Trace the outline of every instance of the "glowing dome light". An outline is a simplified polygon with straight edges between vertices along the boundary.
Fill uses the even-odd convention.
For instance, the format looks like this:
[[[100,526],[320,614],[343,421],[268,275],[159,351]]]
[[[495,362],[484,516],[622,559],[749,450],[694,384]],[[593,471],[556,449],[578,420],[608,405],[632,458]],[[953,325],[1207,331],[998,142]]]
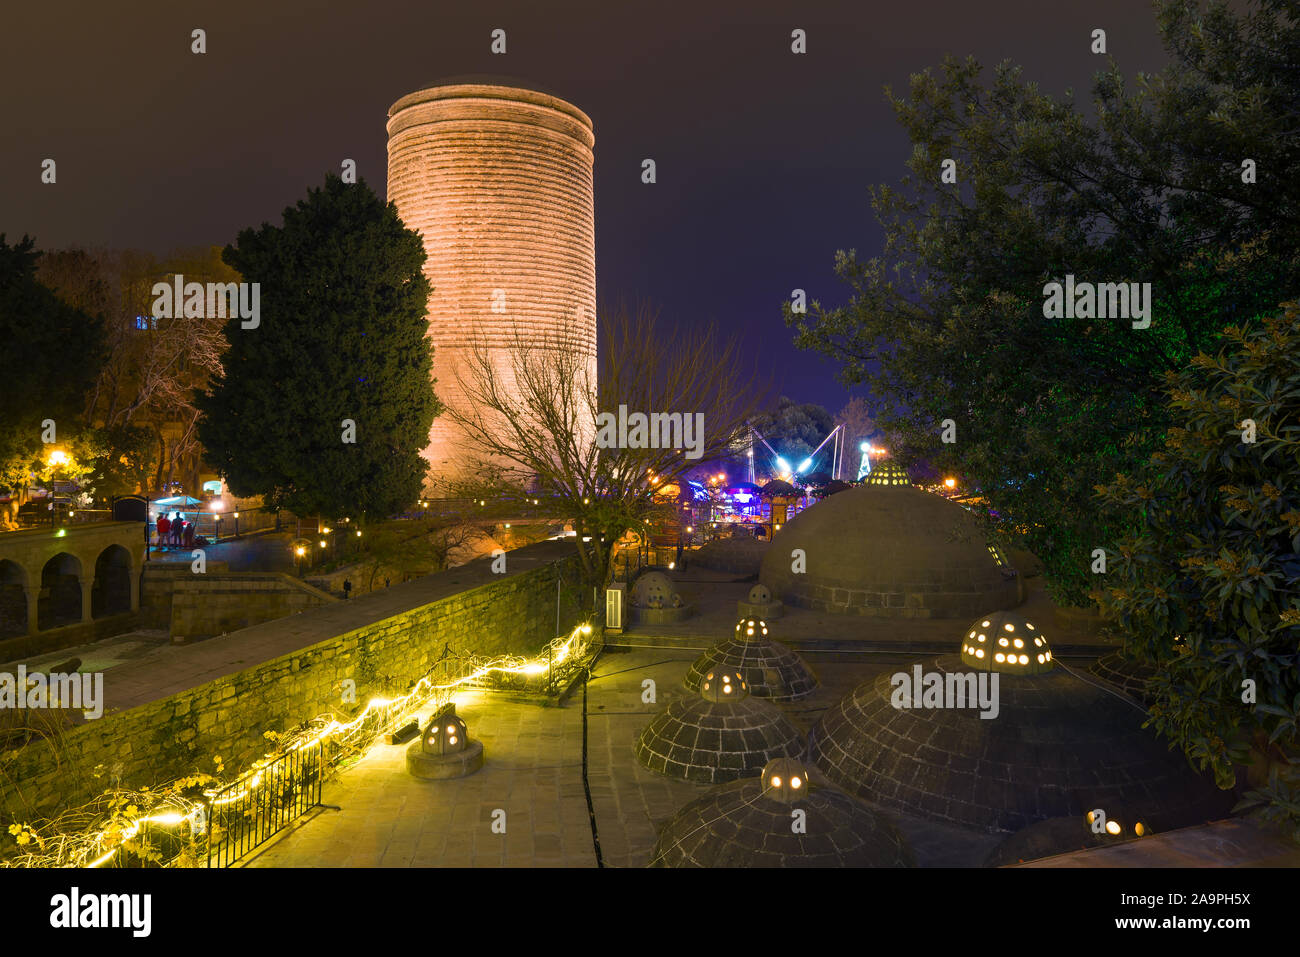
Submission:
[[[911,482],[905,469],[894,460],[887,460],[876,467],[869,473],[865,480],[865,485],[882,486],[910,486]]]
[[[968,634],[974,634],[978,642],[986,641],[986,634],[981,633],[981,629],[991,629],[997,634],[997,652],[987,658],[981,649],[963,639],[961,643],[961,657],[964,663],[1008,674],[1032,675],[1051,671],[1055,668],[1046,637],[1039,633],[1033,636],[1034,654],[1028,654],[1027,640],[1016,636],[1019,631],[1037,631],[1019,614],[1009,611],[1000,611],[981,619],[968,629]]]

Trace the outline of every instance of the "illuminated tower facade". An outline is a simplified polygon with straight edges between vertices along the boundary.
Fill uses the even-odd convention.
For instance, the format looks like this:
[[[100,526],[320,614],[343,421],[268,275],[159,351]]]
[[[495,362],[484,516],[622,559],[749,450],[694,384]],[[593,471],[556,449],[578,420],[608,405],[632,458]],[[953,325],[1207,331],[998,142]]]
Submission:
[[[499,376],[510,382],[514,339],[521,331],[532,347],[565,349],[576,355],[594,387],[596,358],[595,241],[593,179],[594,137],[590,118],[578,108],[554,96],[522,88],[489,84],[464,83],[427,88],[403,97],[390,108],[388,123],[388,197],[407,226],[421,233],[428,258],[423,269],[432,287],[427,316],[434,352],[433,369],[438,397],[447,407],[465,410],[470,402],[459,382],[476,342],[486,349]],[[432,495],[447,480],[462,476],[476,455],[460,429],[445,415],[434,421],[425,455],[431,465]]]

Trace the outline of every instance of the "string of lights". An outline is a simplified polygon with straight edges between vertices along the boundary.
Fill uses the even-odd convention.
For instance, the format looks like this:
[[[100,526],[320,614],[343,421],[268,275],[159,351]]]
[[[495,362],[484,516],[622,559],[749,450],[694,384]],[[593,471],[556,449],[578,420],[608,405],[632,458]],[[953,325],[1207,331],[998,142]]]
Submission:
[[[446,655],[408,692],[396,698],[372,698],[358,714],[345,722],[331,715],[314,718],[282,741],[278,732],[264,732],[264,737],[279,741],[279,748],[256,761],[227,786],[211,775],[199,774],[180,778],[160,789],[111,789],[86,806],[68,811],[45,828],[15,823],[8,830],[20,845],[37,847],[0,866],[19,867],[101,867],[113,862],[123,849],[140,851],[135,843],[147,826],[174,829],[187,826],[190,845],[207,831],[208,810],[249,798],[265,785],[264,769],[283,757],[327,742],[335,746],[332,759],[322,773],[335,770],[346,757],[366,752],[390,732],[426,711],[435,711],[460,689],[492,687],[488,680],[494,674],[537,676],[581,660],[590,648],[591,624],[585,623],[549,643],[537,657],[501,656],[493,658],[463,657],[464,673],[450,681],[439,681],[435,676]],[[198,861],[189,845],[168,860],[157,860],[163,866],[184,866]],[[201,798],[188,794],[201,787]],[[208,834],[208,841],[217,841],[216,834]],[[55,831],[47,837],[42,830]]]

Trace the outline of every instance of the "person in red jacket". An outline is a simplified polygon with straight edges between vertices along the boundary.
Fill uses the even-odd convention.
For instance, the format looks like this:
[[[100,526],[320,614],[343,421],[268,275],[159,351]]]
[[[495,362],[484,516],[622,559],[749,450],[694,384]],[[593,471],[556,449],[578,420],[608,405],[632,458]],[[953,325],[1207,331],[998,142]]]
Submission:
[[[160,514],[157,520],[157,542],[160,547],[166,547],[168,537],[170,530],[170,522],[165,514]]]

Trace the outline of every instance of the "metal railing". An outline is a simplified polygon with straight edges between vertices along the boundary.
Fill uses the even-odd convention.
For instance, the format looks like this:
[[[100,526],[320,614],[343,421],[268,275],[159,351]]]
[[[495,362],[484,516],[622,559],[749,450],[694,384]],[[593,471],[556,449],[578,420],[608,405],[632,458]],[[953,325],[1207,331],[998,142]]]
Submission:
[[[207,867],[228,867],[275,835],[299,817],[321,804],[322,786],[327,769],[328,740],[321,740],[307,747],[281,754],[265,766],[244,776],[207,798],[205,802],[206,823],[208,834]]]

